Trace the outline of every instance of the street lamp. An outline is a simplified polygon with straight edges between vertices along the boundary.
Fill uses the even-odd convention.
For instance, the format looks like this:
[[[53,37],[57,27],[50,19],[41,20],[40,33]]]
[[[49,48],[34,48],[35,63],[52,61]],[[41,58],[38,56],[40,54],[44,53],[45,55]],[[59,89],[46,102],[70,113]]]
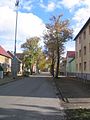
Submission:
[[[17,71],[18,67],[17,69],[18,65],[18,64],[16,56],[16,49],[17,35],[17,26],[18,16],[18,12],[19,0],[16,0],[15,6],[16,8],[16,18],[15,31],[15,40],[14,51],[14,55],[12,63],[12,72],[13,78],[16,78],[17,76]]]

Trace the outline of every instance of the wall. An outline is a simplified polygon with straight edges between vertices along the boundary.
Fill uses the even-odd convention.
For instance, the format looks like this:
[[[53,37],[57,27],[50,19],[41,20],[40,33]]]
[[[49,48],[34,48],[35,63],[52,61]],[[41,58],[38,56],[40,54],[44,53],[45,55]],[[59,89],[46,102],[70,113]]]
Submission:
[[[0,62],[4,70],[4,72],[10,71],[11,73],[11,58],[10,58],[0,55]]]

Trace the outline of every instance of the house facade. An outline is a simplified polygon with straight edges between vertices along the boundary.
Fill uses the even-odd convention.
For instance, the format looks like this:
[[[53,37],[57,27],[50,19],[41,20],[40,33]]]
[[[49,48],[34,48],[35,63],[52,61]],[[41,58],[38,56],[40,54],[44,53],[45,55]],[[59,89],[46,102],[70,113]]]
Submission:
[[[60,75],[66,75],[66,58],[63,58],[60,64]]]
[[[85,73],[90,73],[90,17],[85,24],[77,35],[74,39],[76,42],[75,41],[76,45],[75,43],[76,51],[76,57],[75,55],[76,63],[76,69],[77,73],[82,73],[80,74]]]
[[[12,69],[15,69],[17,73],[18,74],[22,74],[23,70],[22,69],[22,61],[17,57],[17,53],[15,58],[14,59],[14,54],[9,51],[8,50],[8,54],[12,57],[11,66],[12,76],[14,73],[13,74],[14,70]]]
[[[66,62],[66,75],[69,74],[70,74],[76,71],[75,64],[75,51],[67,51]]]
[[[74,73],[76,73],[76,66],[75,57],[73,58],[69,61],[69,70],[71,74]]]
[[[11,59],[12,59],[10,55],[6,52],[2,46],[0,46],[0,66],[2,66],[4,73],[11,72]]]
[[[67,54],[65,58],[63,58],[61,63],[60,64],[60,74],[63,75],[73,75],[76,71],[75,57],[75,51],[67,51]]]

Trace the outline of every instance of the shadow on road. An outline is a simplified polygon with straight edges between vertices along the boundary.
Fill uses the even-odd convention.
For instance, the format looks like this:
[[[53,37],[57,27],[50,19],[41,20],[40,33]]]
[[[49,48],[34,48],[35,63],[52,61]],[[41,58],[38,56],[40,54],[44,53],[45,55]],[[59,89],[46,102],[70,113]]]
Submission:
[[[0,120],[63,120],[63,115],[59,113],[61,112],[58,110],[53,111],[55,110],[52,111],[54,112],[48,112],[44,113],[40,111],[31,110],[17,109],[2,108],[0,108]]]

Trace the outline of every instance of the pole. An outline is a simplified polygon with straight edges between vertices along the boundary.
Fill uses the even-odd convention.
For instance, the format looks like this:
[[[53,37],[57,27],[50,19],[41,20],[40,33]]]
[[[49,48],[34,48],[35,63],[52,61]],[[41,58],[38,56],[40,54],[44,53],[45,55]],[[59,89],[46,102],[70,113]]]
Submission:
[[[12,70],[13,78],[15,79],[17,76],[17,67],[18,67],[16,55],[16,49],[17,35],[17,26],[18,16],[18,12],[19,0],[17,0],[15,5],[16,7],[16,18],[15,31],[15,40],[14,51],[14,55],[12,65]]]
[[[17,36],[17,24],[18,16],[18,12],[16,10],[16,20],[15,33],[15,43],[14,54],[16,57],[16,48]]]
[[[16,12],[16,19],[15,32],[15,43],[14,52],[15,57],[16,55],[16,48],[17,36],[17,26],[18,16],[18,12],[19,0],[17,0],[15,6],[17,7]]]

